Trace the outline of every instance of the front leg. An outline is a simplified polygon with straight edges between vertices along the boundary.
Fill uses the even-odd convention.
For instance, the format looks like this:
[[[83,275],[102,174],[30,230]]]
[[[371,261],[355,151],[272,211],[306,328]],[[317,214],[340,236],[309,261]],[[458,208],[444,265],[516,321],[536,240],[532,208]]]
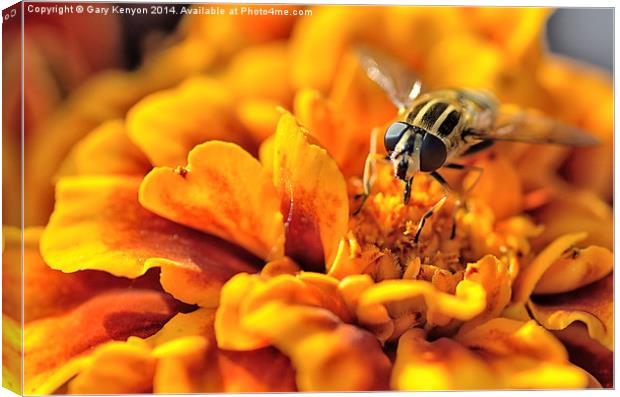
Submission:
[[[376,141],[379,131],[376,127],[371,133],[369,152],[365,161],[363,177],[363,193],[355,195],[355,199],[362,198],[360,205],[351,215],[355,216],[359,214],[370,194],[372,186],[376,178],[376,161],[388,161],[383,155],[376,153]]]
[[[421,218],[418,225],[414,238],[414,243],[418,244],[419,237],[427,219],[429,218],[437,211],[441,208],[449,196],[452,190],[447,182],[440,174],[434,171],[429,174],[438,182],[439,182],[444,189],[444,196],[433,205]],[[454,223],[453,225],[453,229],[452,233],[454,233]]]

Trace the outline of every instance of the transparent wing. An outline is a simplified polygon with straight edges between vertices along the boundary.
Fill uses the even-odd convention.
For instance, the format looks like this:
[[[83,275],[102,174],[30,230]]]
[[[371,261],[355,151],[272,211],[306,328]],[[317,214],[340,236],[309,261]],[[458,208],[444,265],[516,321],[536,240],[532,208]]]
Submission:
[[[356,50],[360,63],[365,70],[370,79],[379,85],[387,94],[393,103],[401,110],[409,108],[414,99],[419,95],[421,88],[421,83],[413,71],[400,63],[393,58],[377,49],[362,45],[358,45]]]
[[[538,112],[519,109],[513,106],[509,105],[500,108],[493,128],[482,132],[473,132],[472,135],[480,139],[484,139],[514,141],[531,143],[554,144],[558,144],[574,146],[591,146],[601,143],[597,138],[580,129],[557,121]]]

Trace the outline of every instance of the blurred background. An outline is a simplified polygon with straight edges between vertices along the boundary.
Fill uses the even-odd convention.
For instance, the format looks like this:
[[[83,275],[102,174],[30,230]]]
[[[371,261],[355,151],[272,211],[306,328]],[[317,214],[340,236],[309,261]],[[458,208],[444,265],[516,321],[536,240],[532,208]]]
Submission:
[[[557,9],[548,20],[547,31],[548,45],[553,52],[566,55],[599,66],[613,72],[613,21],[614,9],[573,8]]]
[[[61,165],[75,142],[104,121],[124,116],[127,110],[140,99],[155,91],[175,86],[186,77],[199,72],[217,58],[227,58],[246,45],[286,37],[293,23],[293,18],[281,19],[277,25],[268,19],[220,20],[217,24],[183,23],[180,15],[118,15],[71,14],[60,17],[30,14],[25,20],[27,33],[25,37],[24,92],[26,149],[25,190],[31,193],[26,198],[26,225],[45,225],[53,204],[53,184]],[[546,27],[546,46],[553,52],[597,66],[611,75],[613,71],[613,8],[564,8],[556,10],[549,18]],[[3,28],[3,99],[3,179],[3,223],[19,225],[20,182],[18,164],[21,99],[18,75],[21,68],[21,36],[17,24],[4,23]],[[196,40],[182,40],[189,32],[194,32]],[[123,4],[127,7],[150,7],[150,4]],[[428,58],[428,53],[422,53],[419,57]]]

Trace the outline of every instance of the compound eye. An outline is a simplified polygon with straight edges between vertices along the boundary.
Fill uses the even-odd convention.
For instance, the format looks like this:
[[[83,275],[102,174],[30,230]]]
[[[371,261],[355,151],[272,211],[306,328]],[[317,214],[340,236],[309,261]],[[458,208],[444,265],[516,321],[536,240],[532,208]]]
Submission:
[[[396,146],[406,131],[412,127],[408,124],[403,122],[395,122],[387,128],[384,138],[384,144],[385,148],[388,153],[394,151]]]
[[[423,138],[420,153],[420,170],[426,172],[431,172],[441,167],[445,162],[447,155],[447,150],[445,145],[441,139],[429,133],[426,133]]]

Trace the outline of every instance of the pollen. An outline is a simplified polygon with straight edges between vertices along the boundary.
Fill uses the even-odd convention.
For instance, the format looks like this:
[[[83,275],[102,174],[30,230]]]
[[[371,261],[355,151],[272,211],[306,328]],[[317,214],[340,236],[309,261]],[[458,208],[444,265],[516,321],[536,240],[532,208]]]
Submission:
[[[458,197],[453,193],[426,221],[417,243],[413,240],[421,219],[445,194],[442,186],[426,174],[417,174],[413,182],[411,198],[408,204],[403,204],[403,192],[404,184],[393,176],[391,166],[382,165],[377,168],[376,177],[371,194],[360,213],[350,219],[350,239],[356,259],[361,262],[357,268],[370,275],[377,281],[400,278],[425,280],[431,282],[445,292],[453,292],[456,285],[463,277],[463,272],[468,261],[474,259],[470,257],[470,242],[464,220],[467,213],[466,207],[457,205]],[[352,190],[358,181],[351,179],[350,184]],[[353,200],[352,208],[359,204]],[[455,235],[451,236],[454,225]]]

